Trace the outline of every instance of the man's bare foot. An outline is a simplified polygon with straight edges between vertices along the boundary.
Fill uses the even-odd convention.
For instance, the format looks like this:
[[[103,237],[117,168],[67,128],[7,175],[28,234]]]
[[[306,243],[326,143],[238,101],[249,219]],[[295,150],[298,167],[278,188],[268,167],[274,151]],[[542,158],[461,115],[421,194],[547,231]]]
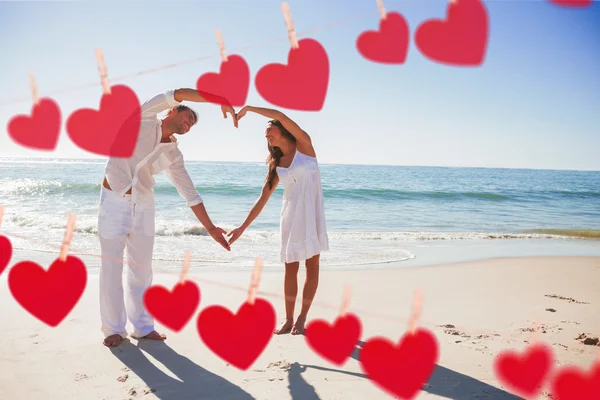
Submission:
[[[105,338],[103,344],[108,347],[116,347],[120,344],[123,339],[119,334],[114,334]]]
[[[166,335],[162,334],[157,333],[159,332],[153,331],[140,339],[146,339],[163,341],[166,339]]]
[[[306,317],[304,316],[299,316],[292,328],[291,333],[293,335],[300,335],[304,334],[304,332]]]
[[[290,333],[291,329],[292,330],[293,323],[292,321],[294,320],[286,320],[274,333],[279,335],[281,334],[285,334]]]

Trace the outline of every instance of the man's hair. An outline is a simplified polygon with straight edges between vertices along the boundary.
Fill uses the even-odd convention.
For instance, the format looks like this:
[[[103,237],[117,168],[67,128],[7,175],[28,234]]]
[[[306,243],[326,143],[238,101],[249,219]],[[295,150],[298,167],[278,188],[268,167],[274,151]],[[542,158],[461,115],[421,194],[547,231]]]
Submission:
[[[195,125],[198,119],[198,115],[197,115],[196,111],[195,111],[189,107],[184,105],[180,105],[174,108],[178,112],[184,111],[186,110],[190,112],[193,116],[193,124]]]

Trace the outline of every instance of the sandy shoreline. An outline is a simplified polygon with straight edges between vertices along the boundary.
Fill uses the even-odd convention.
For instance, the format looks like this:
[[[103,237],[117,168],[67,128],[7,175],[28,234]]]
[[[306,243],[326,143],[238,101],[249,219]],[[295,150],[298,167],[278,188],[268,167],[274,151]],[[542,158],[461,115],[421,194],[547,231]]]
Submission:
[[[131,339],[113,352],[100,344],[102,337],[99,329],[97,277],[91,273],[83,298],[59,327],[49,328],[19,307],[10,294],[5,277],[0,280],[0,315],[5,323],[0,343],[0,398],[14,400],[35,398],[44,399],[339,399],[392,398],[364,377],[357,360],[358,351],[341,368],[329,363],[311,350],[302,336],[274,336],[266,349],[248,371],[239,371],[211,352],[198,337],[195,321],[199,311],[210,304],[219,304],[235,311],[245,299],[250,276],[247,272],[212,272],[208,274],[195,272],[191,276],[199,284],[201,292],[200,309],[180,334],[158,326],[168,337],[166,344]],[[582,333],[596,337],[600,336],[600,314],[596,311],[600,299],[600,257],[533,257],[491,259],[428,267],[373,270],[322,271],[320,286],[310,317],[332,320],[337,316],[344,286],[350,284],[353,291],[349,310],[361,318],[363,329],[361,342],[378,335],[396,341],[405,333],[414,289],[421,288],[425,294],[421,325],[432,330],[439,342],[440,356],[435,372],[418,398],[517,398],[504,391],[493,370],[493,360],[500,350],[507,348],[523,349],[534,337],[553,347],[556,365],[572,364],[587,369],[600,354],[600,347],[585,345],[574,339]],[[279,324],[283,315],[282,272],[270,272],[263,275],[259,295],[274,304]],[[155,274],[155,283],[171,287],[178,280],[178,274]],[[583,304],[545,296],[555,294],[587,303]],[[539,329],[535,336],[529,331],[536,323]],[[117,379],[128,375],[123,383]],[[454,324],[452,329],[440,326]]]

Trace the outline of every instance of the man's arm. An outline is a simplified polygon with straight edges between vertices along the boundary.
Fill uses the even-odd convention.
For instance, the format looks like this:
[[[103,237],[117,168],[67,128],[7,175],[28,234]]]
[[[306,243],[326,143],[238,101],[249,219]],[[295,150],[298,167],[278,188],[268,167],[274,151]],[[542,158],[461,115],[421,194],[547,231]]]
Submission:
[[[230,105],[229,101],[225,98],[221,96],[215,95],[210,93],[189,88],[181,88],[174,90],[174,97],[176,101],[181,102],[185,101],[196,102],[216,102],[223,105]],[[220,101],[213,101],[218,100]]]
[[[186,200],[186,204],[190,207],[200,222],[206,229],[213,239],[223,246],[226,250],[230,251],[230,247],[223,235],[226,234],[226,231],[214,225],[207,213],[202,199],[185,168],[182,154],[179,154],[179,157],[164,171],[167,176],[176,187],[179,194]]]
[[[237,117],[235,111],[228,100],[224,97],[203,91],[189,88],[182,88],[174,90],[174,99],[178,102],[186,101],[203,103],[206,102],[220,104],[224,119],[227,118],[227,113],[231,114],[235,127],[238,128]]]
[[[203,203],[200,203],[191,207],[192,210],[198,219],[206,229],[213,239],[223,246],[227,251],[230,251],[230,246],[224,236],[227,232],[223,229],[214,225],[210,219],[206,210]]]
[[[176,150],[179,154],[173,163],[167,167],[164,171],[166,175],[176,188],[181,197],[185,200],[188,207],[192,207],[203,202],[203,201],[188,173],[186,169],[185,169],[183,156],[179,150]]]
[[[173,90],[167,90],[167,91],[157,94],[144,102],[141,106],[141,113],[143,119],[156,118],[156,115],[162,112],[171,108],[179,106],[180,102],[175,99]]]

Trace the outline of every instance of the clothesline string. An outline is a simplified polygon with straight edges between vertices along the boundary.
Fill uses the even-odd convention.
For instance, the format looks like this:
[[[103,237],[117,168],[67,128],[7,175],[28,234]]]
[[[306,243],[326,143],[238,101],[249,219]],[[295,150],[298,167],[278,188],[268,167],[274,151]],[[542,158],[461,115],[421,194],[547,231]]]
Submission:
[[[108,77],[109,82],[119,82],[160,71],[171,69],[184,65],[221,57],[217,48],[210,55],[206,55],[183,61],[164,65],[116,77]],[[359,14],[318,26],[298,33],[298,36],[303,36],[331,28],[337,26],[346,24],[353,21],[371,18],[376,14],[377,10],[375,9],[367,15],[363,11]],[[46,92],[42,91],[39,97],[45,97],[72,92],[94,87],[100,88],[100,81],[95,81],[89,83]],[[257,48],[284,41],[288,41],[287,34],[236,49],[228,49],[228,54],[238,54],[250,49]],[[0,101],[0,107],[10,105],[17,103],[30,102],[32,101],[31,97],[19,97]]]

